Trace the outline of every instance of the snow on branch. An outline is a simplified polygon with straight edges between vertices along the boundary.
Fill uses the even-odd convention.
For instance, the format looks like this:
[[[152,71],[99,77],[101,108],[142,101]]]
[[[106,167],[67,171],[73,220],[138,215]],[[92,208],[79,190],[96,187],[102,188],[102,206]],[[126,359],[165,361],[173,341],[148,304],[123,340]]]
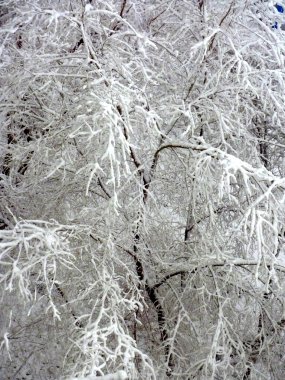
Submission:
[[[157,150],[154,155],[156,161],[162,151],[166,149],[171,149],[175,148],[186,149],[196,153],[197,152],[197,158],[201,157],[205,155],[217,160],[223,169],[223,177],[220,189],[222,197],[224,184],[226,186],[226,190],[229,191],[230,177],[235,178],[236,173],[240,172],[243,178],[246,191],[251,195],[251,190],[249,182],[250,178],[260,181],[265,181],[268,185],[264,194],[257,199],[254,204],[258,204],[263,198],[268,196],[274,188],[285,189],[285,178],[279,178],[274,175],[264,167],[257,168],[235,156],[215,147],[205,143],[203,139],[199,138],[195,138],[194,142],[192,143],[173,142],[162,144]]]
[[[91,375],[84,377],[76,377],[70,378],[67,380],[127,380],[128,378],[127,373],[123,370],[118,371],[118,372],[101,376]]]
[[[0,247],[1,253],[0,258],[0,262],[5,271],[1,273],[0,283],[4,284],[6,290],[11,291],[17,286],[23,297],[30,299],[34,296],[31,289],[32,277],[36,274],[36,278],[45,284],[48,293],[50,297],[50,305],[56,317],[60,318],[60,314],[52,300],[52,291],[54,287],[59,267],[63,266],[67,269],[77,269],[74,263],[75,257],[70,244],[70,238],[75,237],[80,229],[75,230],[74,226],[62,225],[58,223],[47,222],[39,220],[23,220],[17,222],[13,229],[9,230],[0,230]]]
[[[242,267],[251,266],[256,267],[260,266],[260,261],[256,260],[252,260],[236,259],[232,260],[228,259],[222,260],[214,260],[209,258],[205,260],[198,263],[191,263],[191,262],[181,265],[173,265],[174,268],[164,277],[159,281],[153,285],[154,289],[158,288],[162,285],[168,280],[183,273],[194,273],[198,270],[205,268],[218,267]],[[276,270],[285,273],[285,266],[278,262],[274,263],[268,260],[263,263],[267,269],[272,267]]]

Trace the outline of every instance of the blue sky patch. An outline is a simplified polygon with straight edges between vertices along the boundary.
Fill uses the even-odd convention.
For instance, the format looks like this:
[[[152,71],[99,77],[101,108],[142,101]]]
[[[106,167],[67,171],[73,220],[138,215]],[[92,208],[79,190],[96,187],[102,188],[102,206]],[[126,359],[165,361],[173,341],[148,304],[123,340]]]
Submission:
[[[279,13],[284,13],[284,7],[281,5],[277,3],[276,5],[275,3],[275,7]]]

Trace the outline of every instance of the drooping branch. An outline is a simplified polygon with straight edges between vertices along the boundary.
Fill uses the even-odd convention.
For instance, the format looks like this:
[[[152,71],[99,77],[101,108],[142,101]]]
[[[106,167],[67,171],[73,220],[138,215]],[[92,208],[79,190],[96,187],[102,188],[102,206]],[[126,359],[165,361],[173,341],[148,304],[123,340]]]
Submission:
[[[169,274],[164,277],[157,283],[151,288],[156,289],[157,289],[164,284],[170,279],[178,275],[184,275],[188,273],[193,273],[196,271],[194,270],[190,271],[184,270],[180,270]]]
[[[242,268],[248,266],[260,266],[260,261],[256,260],[246,260],[242,259],[228,260],[212,260],[210,258],[208,262],[195,263],[195,264],[190,262],[182,265],[184,266],[176,266],[176,270],[173,271],[165,276],[158,282],[152,286],[155,290],[161,286],[168,280],[178,275],[186,273],[195,273],[199,269],[210,267],[219,267],[234,266]],[[275,270],[285,273],[285,266],[278,264],[273,264],[269,262],[265,264],[267,268],[271,267],[273,265]]]

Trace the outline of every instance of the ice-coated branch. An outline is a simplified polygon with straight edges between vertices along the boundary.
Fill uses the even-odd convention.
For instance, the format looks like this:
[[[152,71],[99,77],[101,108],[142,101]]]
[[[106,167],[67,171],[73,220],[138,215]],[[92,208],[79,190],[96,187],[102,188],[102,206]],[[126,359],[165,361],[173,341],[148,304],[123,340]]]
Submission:
[[[58,378],[115,380],[191,379],[284,378],[282,355],[285,305],[284,230],[285,220],[284,115],[284,28],[280,6],[267,1],[238,1],[90,0],[32,1],[2,0],[0,14],[1,54],[0,81],[2,90],[0,112],[0,279],[2,344],[0,378]]]
[[[84,377],[74,377],[67,380],[127,380],[128,378],[127,374],[125,371],[121,370],[117,372],[112,374],[109,374],[101,376],[91,375]]]
[[[204,268],[219,267],[241,267],[241,268],[249,266],[254,266],[252,267],[260,266],[260,260],[247,260],[241,259],[227,260],[229,259],[221,260],[217,260],[209,259],[204,262],[194,264],[190,262],[186,264],[180,265],[175,265],[175,269],[171,269],[168,274],[159,281],[152,286],[153,289],[157,289],[164,284],[168,280],[176,276],[183,274],[191,273],[195,273],[199,270]],[[280,263],[271,261],[262,262],[268,270],[272,267],[276,270],[285,273],[285,266]]]

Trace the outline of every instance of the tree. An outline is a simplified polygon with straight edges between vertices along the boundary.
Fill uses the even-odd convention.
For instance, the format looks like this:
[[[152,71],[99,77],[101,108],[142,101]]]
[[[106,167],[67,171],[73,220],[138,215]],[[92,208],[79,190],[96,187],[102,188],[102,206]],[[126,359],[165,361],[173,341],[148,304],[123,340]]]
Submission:
[[[1,318],[1,377],[9,379],[99,378],[130,379],[283,379],[284,367],[284,238],[284,47],[282,30],[271,27],[279,16],[271,2],[163,0],[34,1],[6,0],[1,3],[2,62],[1,151],[1,302],[4,312]]]

